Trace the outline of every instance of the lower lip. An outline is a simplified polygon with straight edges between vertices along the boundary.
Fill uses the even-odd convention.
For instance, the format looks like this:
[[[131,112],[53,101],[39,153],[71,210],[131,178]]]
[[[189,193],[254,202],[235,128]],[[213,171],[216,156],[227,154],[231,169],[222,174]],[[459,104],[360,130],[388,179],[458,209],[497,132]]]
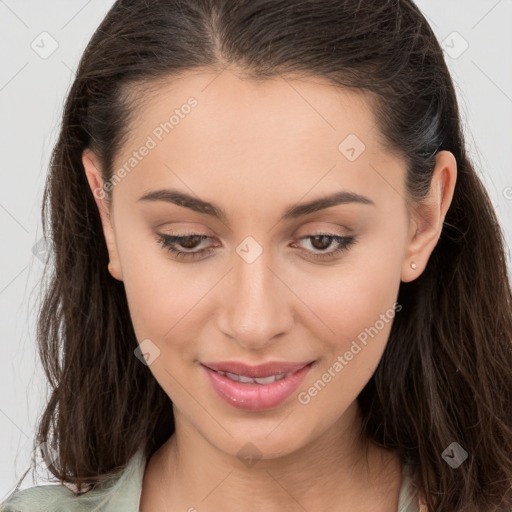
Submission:
[[[206,373],[212,386],[219,396],[229,404],[237,408],[245,410],[256,411],[266,410],[275,407],[283,402],[294,392],[304,379],[314,363],[310,363],[296,372],[270,384],[254,384],[237,382],[202,365],[201,366]]]

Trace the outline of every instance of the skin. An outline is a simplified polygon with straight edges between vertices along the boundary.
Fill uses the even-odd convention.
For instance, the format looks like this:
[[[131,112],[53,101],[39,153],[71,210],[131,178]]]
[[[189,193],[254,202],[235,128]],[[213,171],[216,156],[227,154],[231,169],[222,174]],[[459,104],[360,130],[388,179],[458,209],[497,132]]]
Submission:
[[[277,78],[262,83],[241,78],[233,68],[218,74],[203,69],[168,81],[144,104],[124,146],[114,161],[117,170],[171,112],[194,96],[199,104],[113,188],[111,207],[95,193],[114,277],[124,282],[133,324],[139,342],[148,338],[161,351],[148,368],[171,399],[177,431],[149,460],[144,477],[140,511],[275,511],[316,510],[397,512],[402,469],[396,454],[371,445],[366,452],[357,434],[361,419],[356,398],[378,366],[389,336],[392,320],[306,405],[299,403],[296,393],[276,408],[261,412],[242,411],[225,403],[215,394],[198,363],[202,361],[240,360],[252,365],[268,361],[318,361],[297,391],[307,391],[365,329],[394,307],[400,284],[418,278],[438,240],[453,194],[456,178],[456,160],[447,150],[438,153],[430,194],[420,206],[406,201],[404,161],[384,149],[369,104],[361,94],[336,88],[318,79]],[[227,222],[163,201],[138,201],[144,193],[163,188],[175,188],[221,206],[227,213]],[[344,189],[366,196],[375,204],[342,204],[292,220],[279,220],[287,207]],[[155,232],[170,234],[202,234],[212,237],[182,251],[214,247],[212,252],[196,260],[178,260],[155,240]],[[322,245],[304,237],[327,231],[340,236],[357,235],[357,242],[331,259],[315,260],[314,255],[338,248],[335,239]],[[85,150],[82,161],[92,191],[103,185],[99,161],[91,150]],[[350,132],[364,142],[365,150],[352,162],[337,149]],[[252,236],[264,252],[249,264],[235,250],[247,236]],[[258,448],[261,459],[248,468],[236,454],[248,441]]]

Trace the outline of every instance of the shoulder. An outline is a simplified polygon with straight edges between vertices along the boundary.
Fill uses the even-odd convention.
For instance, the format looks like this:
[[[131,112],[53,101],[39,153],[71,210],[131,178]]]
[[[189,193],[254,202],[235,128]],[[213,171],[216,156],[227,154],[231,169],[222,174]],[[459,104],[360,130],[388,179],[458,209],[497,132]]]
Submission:
[[[414,482],[414,471],[412,467],[406,464],[402,469],[402,482],[400,490],[398,512],[423,512],[420,506],[421,506],[420,493]]]
[[[129,462],[126,468],[115,477],[107,481],[103,484],[78,496],[64,485],[47,485],[37,486],[17,491],[10,495],[0,506],[0,512],[90,512],[94,511],[111,512],[139,512],[139,503],[142,487],[142,481],[146,460],[141,450]]]
[[[59,512],[65,510],[71,512],[81,510],[73,506],[73,498],[77,499],[70,490],[64,486],[60,485],[43,485],[17,491],[10,495],[7,500],[0,504],[0,512],[44,512],[48,511]]]

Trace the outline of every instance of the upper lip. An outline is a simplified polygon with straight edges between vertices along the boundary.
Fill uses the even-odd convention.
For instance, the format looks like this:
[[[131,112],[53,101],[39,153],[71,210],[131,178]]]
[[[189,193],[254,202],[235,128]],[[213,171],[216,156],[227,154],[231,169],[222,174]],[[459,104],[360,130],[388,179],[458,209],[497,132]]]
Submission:
[[[267,377],[279,374],[293,373],[313,362],[314,361],[309,361],[296,363],[292,362],[269,362],[259,365],[248,365],[244,363],[235,361],[222,361],[220,362],[202,362],[201,364],[215,371],[227,372],[254,378]]]

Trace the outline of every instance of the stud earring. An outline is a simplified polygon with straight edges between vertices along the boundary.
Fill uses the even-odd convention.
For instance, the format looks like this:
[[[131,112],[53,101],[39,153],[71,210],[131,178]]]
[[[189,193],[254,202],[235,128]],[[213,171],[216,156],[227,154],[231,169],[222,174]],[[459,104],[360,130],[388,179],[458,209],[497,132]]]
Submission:
[[[411,263],[410,265],[412,269],[416,270],[417,268],[417,267],[416,263],[412,262]]]

